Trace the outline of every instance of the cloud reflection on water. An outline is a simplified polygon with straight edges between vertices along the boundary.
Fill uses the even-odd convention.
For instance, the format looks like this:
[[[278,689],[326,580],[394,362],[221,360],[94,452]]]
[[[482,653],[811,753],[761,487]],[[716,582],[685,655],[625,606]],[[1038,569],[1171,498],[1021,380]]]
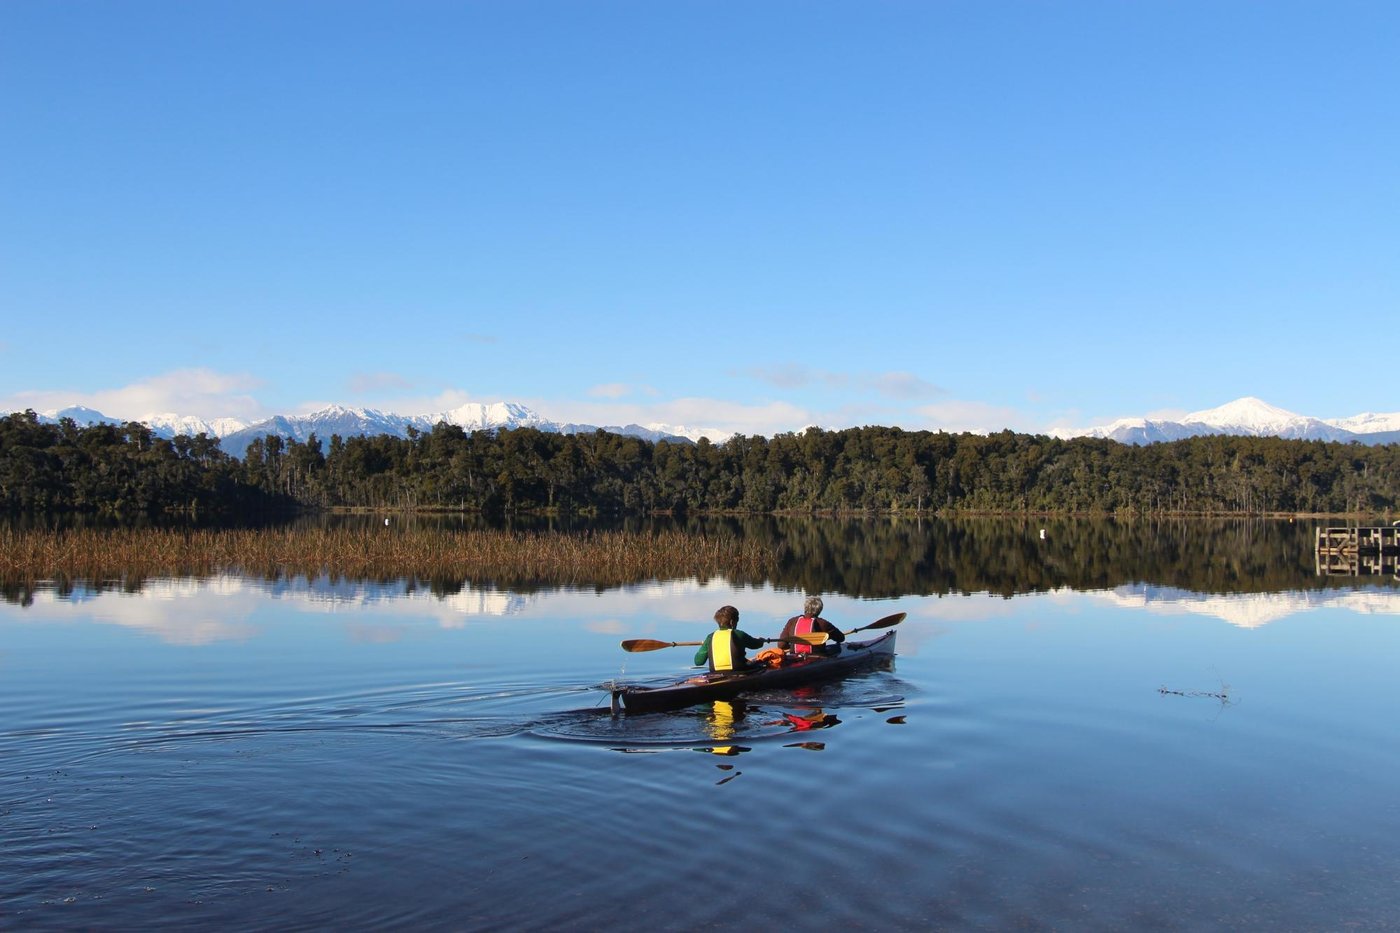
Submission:
[[[741,627],[756,634],[775,630],[801,607],[802,593],[755,586],[736,588],[723,581],[671,581],[606,590],[564,589],[525,594],[468,586],[446,594],[405,581],[373,582],[302,578],[272,582],[229,575],[202,580],[176,579],[146,581],[136,592],[78,587],[63,592],[40,587],[29,606],[0,611],[0,621],[69,623],[80,619],[129,628],[177,645],[193,646],[252,640],[262,631],[253,618],[268,599],[311,615],[356,610],[346,629],[355,641],[392,642],[405,624],[419,621],[445,629],[460,629],[477,619],[515,617],[588,620],[585,630],[600,635],[699,637],[710,630],[714,608],[729,601],[741,606]],[[1156,615],[1197,615],[1251,630],[1302,613],[1328,609],[1367,615],[1400,615],[1400,592],[1377,586],[1268,593],[1206,594],[1171,587],[1138,584],[1085,593],[1067,588],[1016,596],[1014,600],[1046,600],[1056,603],[1087,598]],[[871,601],[826,594],[826,617],[849,630],[896,608],[911,615],[900,644],[905,652],[957,625],[1013,614],[1012,600],[993,593]]]

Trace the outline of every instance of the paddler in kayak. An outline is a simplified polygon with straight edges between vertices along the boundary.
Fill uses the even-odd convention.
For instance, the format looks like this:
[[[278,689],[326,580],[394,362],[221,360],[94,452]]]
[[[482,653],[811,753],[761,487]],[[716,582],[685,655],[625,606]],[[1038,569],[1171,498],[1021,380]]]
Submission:
[[[839,644],[845,640],[845,634],[833,624],[821,617],[824,606],[823,600],[817,596],[807,596],[804,602],[802,614],[789,619],[783,629],[778,641],[779,647],[800,657],[807,656],[813,653],[838,653],[840,649]],[[825,633],[829,636],[826,646],[816,648],[792,636],[812,633]]]
[[[750,666],[745,654],[745,648],[762,648],[765,642],[738,629],[739,612],[734,606],[725,605],[715,612],[714,619],[719,628],[707,636],[695,654],[694,662],[697,666],[708,664],[711,672],[747,670]]]

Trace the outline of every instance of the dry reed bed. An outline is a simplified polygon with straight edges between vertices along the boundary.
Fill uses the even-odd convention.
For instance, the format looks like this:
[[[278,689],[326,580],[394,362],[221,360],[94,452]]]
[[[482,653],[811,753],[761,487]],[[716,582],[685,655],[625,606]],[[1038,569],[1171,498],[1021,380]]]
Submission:
[[[380,580],[398,578],[475,581],[525,582],[542,585],[608,584],[658,579],[722,576],[737,580],[762,580],[775,569],[777,556],[769,547],[735,537],[691,535],[672,531],[649,534],[620,532],[548,533],[504,531],[461,531],[374,529],[252,530],[113,529],[54,532],[0,530],[0,581],[31,584],[47,580],[105,582],[163,577],[206,577],[227,573],[271,579],[327,575],[339,578]]]

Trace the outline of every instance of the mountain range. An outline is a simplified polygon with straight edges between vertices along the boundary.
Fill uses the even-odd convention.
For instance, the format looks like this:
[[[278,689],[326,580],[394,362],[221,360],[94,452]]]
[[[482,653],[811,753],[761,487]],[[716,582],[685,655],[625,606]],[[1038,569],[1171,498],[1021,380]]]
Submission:
[[[193,435],[201,433],[219,438],[222,450],[241,459],[252,440],[272,435],[305,443],[314,433],[324,444],[331,436],[380,435],[407,437],[410,428],[427,434],[441,421],[458,426],[467,431],[530,427],[544,431],[568,434],[591,433],[597,430],[654,441],[695,442],[703,432],[663,425],[600,426],[549,421],[523,405],[502,402],[490,404],[470,403],[445,412],[406,416],[368,408],[352,408],[335,405],[304,415],[278,415],[250,425],[231,418],[209,419],[165,413],[148,415],[138,419],[159,436],[169,438],[179,434]],[[84,406],[76,406],[38,414],[42,422],[54,423],[68,417],[81,426],[102,423],[119,425],[125,422]],[[716,437],[713,431],[703,435],[722,441],[724,436]]]
[[[210,420],[172,414],[153,414],[140,419],[161,437],[202,433],[219,438],[224,451],[241,458],[253,439],[273,435],[305,442],[314,434],[324,442],[334,434],[344,436],[385,434],[405,438],[410,428],[429,433],[438,422],[447,422],[468,431],[526,427],[557,433],[591,433],[597,430],[651,440],[698,441],[702,435],[719,444],[730,435],[659,424],[647,425],[600,426],[549,421],[523,405],[500,402],[491,404],[470,403],[445,412],[407,416],[366,408],[350,408],[336,405],[305,415],[279,415],[251,425],[228,418]],[[1253,397],[1245,397],[1213,409],[1191,413],[1178,420],[1126,418],[1098,427],[1053,432],[1062,437],[1089,436],[1140,445],[1206,435],[1275,436],[1279,438],[1384,444],[1400,442],[1400,412],[1387,414],[1365,413],[1342,419],[1321,419],[1289,412]],[[39,414],[41,420],[53,423],[66,416],[81,425],[124,422],[88,408],[73,407]]]
[[[1400,442],[1400,412],[1387,414],[1365,413],[1342,419],[1321,419],[1289,412],[1253,397],[1244,397],[1216,408],[1187,414],[1180,420],[1155,420],[1144,418],[1121,419],[1105,426],[1075,431],[1057,432],[1066,437],[1083,436],[1107,438],[1130,444],[1140,445],[1206,435],[1274,436],[1279,438],[1381,444]]]

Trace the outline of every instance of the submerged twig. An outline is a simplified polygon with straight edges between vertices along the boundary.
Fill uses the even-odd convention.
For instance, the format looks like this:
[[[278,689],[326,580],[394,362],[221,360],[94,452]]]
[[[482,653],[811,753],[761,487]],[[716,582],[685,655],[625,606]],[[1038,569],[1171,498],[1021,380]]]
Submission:
[[[1233,703],[1229,696],[1230,685],[1222,683],[1219,691],[1193,690],[1182,690],[1172,689],[1165,686],[1159,686],[1158,691],[1160,695],[1170,695],[1186,697],[1218,699],[1224,706]]]

